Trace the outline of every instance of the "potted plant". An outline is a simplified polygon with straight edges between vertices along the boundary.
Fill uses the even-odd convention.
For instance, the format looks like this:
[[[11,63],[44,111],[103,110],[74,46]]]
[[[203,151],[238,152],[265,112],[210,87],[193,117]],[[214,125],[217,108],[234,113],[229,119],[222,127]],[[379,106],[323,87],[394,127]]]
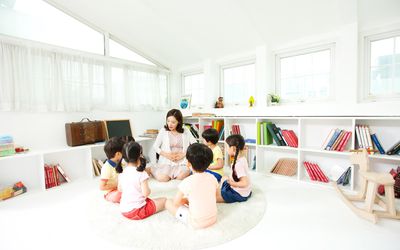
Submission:
[[[272,106],[280,105],[279,104],[280,100],[280,96],[275,94],[268,94],[268,97],[270,98],[268,98],[271,105]]]

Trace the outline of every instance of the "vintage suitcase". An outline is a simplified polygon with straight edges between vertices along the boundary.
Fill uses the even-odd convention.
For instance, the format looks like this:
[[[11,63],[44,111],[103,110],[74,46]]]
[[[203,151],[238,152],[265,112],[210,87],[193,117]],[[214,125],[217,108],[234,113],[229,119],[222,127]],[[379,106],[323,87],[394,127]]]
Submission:
[[[105,141],[106,137],[105,125],[103,121],[90,121],[87,117],[78,122],[66,123],[65,125],[67,144],[70,146],[75,146],[95,143],[98,142]]]

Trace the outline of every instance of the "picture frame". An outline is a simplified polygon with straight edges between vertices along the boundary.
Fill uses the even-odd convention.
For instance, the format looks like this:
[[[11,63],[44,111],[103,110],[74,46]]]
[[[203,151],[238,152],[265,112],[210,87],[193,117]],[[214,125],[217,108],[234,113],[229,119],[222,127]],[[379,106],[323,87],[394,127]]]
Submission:
[[[190,109],[191,103],[191,96],[190,94],[188,95],[182,95],[180,99],[179,106],[180,109]]]

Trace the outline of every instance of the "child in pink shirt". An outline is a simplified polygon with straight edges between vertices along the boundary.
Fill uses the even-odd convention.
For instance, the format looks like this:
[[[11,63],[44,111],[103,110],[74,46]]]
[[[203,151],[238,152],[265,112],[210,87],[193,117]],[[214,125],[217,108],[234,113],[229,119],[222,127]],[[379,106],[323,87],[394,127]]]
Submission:
[[[248,164],[246,158],[244,157],[245,153],[245,142],[243,137],[238,134],[234,134],[236,135],[231,135],[226,138],[226,142],[228,146],[228,154],[234,158],[233,162],[231,166],[232,170],[230,177],[223,177],[221,182],[222,182],[221,188],[217,191],[217,202],[226,203],[241,202],[246,201],[251,195],[251,183],[248,171]]]
[[[129,219],[136,220],[140,220],[148,217],[164,209],[166,199],[162,198],[150,199],[148,196],[150,195],[151,191],[148,184],[149,175],[145,172],[146,162],[142,156],[142,147],[137,143],[132,141],[125,144],[122,150],[123,158],[127,163],[127,165],[124,170],[118,177],[118,190],[122,193],[120,203],[120,210],[123,216]]]
[[[182,181],[178,187],[179,190],[174,199],[167,200],[166,204],[166,209],[176,217],[180,221],[186,224],[189,224],[195,228],[205,228],[213,225],[216,221],[217,217],[216,194],[218,186],[218,183],[215,177],[205,172],[205,171],[213,160],[213,154],[210,148],[203,144],[195,143],[188,147],[186,155],[188,167],[192,169],[193,174]]]

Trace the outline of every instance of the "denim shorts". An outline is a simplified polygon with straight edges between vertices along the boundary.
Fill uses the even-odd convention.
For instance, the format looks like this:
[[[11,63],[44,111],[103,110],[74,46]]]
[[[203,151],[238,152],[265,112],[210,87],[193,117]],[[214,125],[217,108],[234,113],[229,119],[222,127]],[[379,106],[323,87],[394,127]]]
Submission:
[[[250,199],[251,193],[246,197],[242,197],[237,191],[233,190],[231,186],[226,182],[228,181],[224,181],[221,188],[221,195],[224,200],[226,203],[243,202],[248,200],[249,197]]]

